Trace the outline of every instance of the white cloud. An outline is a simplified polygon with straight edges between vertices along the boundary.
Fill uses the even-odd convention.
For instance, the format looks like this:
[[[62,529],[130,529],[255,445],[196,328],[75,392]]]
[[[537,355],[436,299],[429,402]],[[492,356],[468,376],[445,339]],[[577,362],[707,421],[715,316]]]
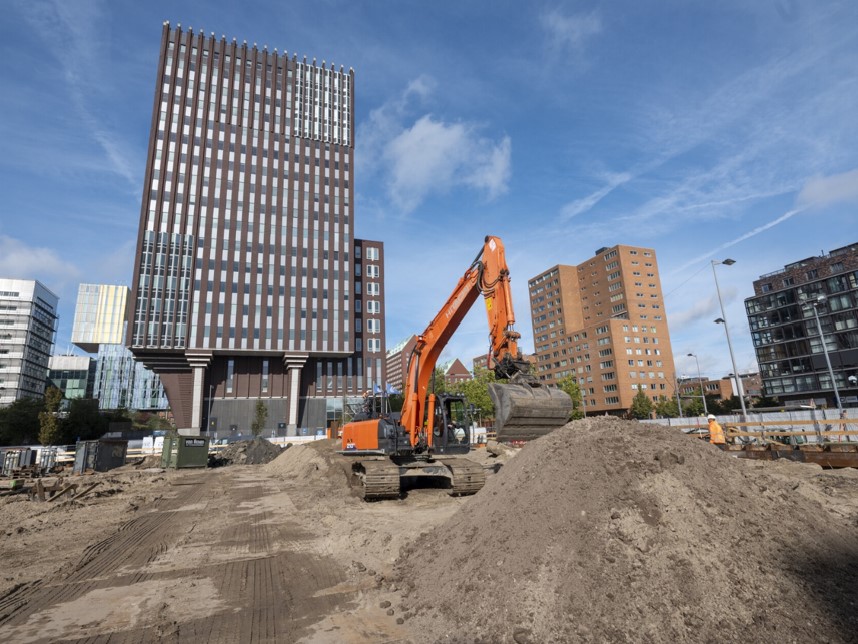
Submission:
[[[799,204],[808,207],[821,207],[839,203],[858,202],[858,168],[847,172],[827,177],[817,177],[807,181],[797,198]]]
[[[587,15],[582,14],[570,16],[564,15],[559,10],[555,9],[544,13],[540,17],[540,22],[548,37],[547,43],[554,52],[579,52],[588,40],[602,31],[601,19],[595,12]]]
[[[631,173],[622,173],[609,175],[604,186],[598,190],[584,197],[568,203],[561,208],[560,218],[564,221],[586,212],[593,208],[594,206],[616,189],[634,178]]]
[[[43,283],[54,292],[58,292],[67,285],[75,283],[79,280],[80,272],[75,265],[62,259],[53,248],[31,246],[20,240],[6,235],[0,235],[0,273],[3,277],[19,279],[36,279]]]
[[[402,127],[404,106],[398,101],[373,112],[370,119],[372,124],[366,133],[369,137],[364,153],[374,156],[381,152],[379,159],[386,174],[385,180],[390,198],[401,211],[407,213],[412,211],[431,194],[442,194],[457,186],[466,186],[482,192],[490,200],[506,192],[511,174],[511,141],[508,136],[496,141],[480,136],[477,125],[466,123],[447,123],[430,115],[423,115],[409,127]],[[425,82],[416,86],[412,82],[405,94],[425,91]]]

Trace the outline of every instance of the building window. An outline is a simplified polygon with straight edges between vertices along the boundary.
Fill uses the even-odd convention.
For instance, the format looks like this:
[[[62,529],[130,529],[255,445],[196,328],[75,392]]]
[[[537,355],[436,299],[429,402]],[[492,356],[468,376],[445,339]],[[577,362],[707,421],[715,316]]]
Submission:
[[[226,393],[233,393],[234,371],[234,360],[230,359],[227,364],[226,390]]]
[[[262,364],[262,368],[261,389],[262,393],[267,393],[269,386],[269,360],[263,360]]]

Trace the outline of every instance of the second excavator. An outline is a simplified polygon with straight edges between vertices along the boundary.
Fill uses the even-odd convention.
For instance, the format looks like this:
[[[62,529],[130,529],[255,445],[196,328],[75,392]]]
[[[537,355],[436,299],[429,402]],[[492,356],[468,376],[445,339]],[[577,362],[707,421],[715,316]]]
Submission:
[[[489,325],[490,355],[496,377],[508,382],[489,384],[489,394],[495,406],[495,429],[499,441],[518,441],[534,439],[566,423],[572,411],[572,399],[560,389],[543,386],[530,372],[530,365],[523,357],[517,345],[521,335],[516,332],[509,273],[503,244],[498,237],[486,236],[482,248],[436,316],[418,338],[410,357],[403,383],[403,405],[399,419],[384,413],[368,413],[366,417],[345,424],[342,429],[343,453],[356,458],[351,470],[360,479],[361,495],[367,500],[398,497],[400,493],[402,477],[415,476],[442,477],[449,480],[450,494],[463,495],[476,493],[485,482],[485,473],[480,465],[462,457],[470,450],[471,421],[468,403],[462,395],[429,392],[430,382],[440,354],[478,297],[483,296]]]

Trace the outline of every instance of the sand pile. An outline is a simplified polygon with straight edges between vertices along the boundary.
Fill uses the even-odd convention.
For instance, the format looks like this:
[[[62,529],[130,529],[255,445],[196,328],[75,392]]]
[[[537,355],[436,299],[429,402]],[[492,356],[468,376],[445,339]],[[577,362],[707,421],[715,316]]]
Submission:
[[[352,461],[336,452],[340,447],[339,441],[327,439],[294,445],[265,466],[265,471],[270,474],[289,479],[295,479],[311,482],[317,485],[323,484],[333,486],[342,491],[349,489],[347,484]]]
[[[779,466],[775,472],[732,457],[703,442],[668,429],[649,427],[633,422],[604,418],[578,421],[528,445],[449,520],[404,549],[395,569],[400,590],[430,641],[493,642],[641,641],[645,642],[756,641],[855,641],[858,633],[858,517],[853,508],[837,512],[815,502],[798,487],[809,486],[806,465]],[[825,494],[838,494],[836,484],[812,483]],[[804,474],[794,479],[783,473],[791,466]],[[841,478],[853,495],[856,480]],[[829,476],[816,469],[814,478]]]
[[[209,466],[238,465],[248,464],[257,465],[269,463],[278,457],[283,450],[278,446],[263,438],[257,437],[249,441],[238,441],[230,444],[209,459]]]

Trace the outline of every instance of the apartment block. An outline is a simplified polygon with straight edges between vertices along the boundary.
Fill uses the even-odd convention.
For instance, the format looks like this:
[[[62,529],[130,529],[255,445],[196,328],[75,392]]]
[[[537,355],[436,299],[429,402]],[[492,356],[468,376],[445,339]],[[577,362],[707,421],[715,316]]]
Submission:
[[[754,295],[745,300],[749,325],[765,393],[769,396],[797,404],[836,405],[835,386],[843,404],[858,404],[858,243],[853,243],[817,257],[811,257],[791,263],[754,281]]]
[[[383,244],[354,237],[354,72],[331,64],[213,36],[165,23],[162,33],[132,288],[127,343],[134,355],[161,376],[178,429],[186,434],[226,427],[240,429],[249,427],[257,399],[267,405],[269,423],[275,428],[324,427],[347,397],[384,381]]]
[[[599,249],[592,258],[576,266],[558,264],[528,281],[538,379],[550,385],[570,375],[575,377],[581,389],[586,413],[606,413],[620,415],[626,413],[635,395],[641,390],[655,402],[661,397],[675,396],[675,374],[669,334],[655,251],[649,248],[618,245]]]
[[[0,278],[0,406],[8,405],[21,398],[39,398],[44,395],[47,373],[56,334],[58,297],[38,281],[31,280]]]
[[[396,390],[400,392],[404,391],[404,379],[407,374],[408,368],[408,363],[417,342],[417,336],[413,335],[408,338],[399,342],[395,346],[388,350],[386,358],[386,367],[387,383]]]

